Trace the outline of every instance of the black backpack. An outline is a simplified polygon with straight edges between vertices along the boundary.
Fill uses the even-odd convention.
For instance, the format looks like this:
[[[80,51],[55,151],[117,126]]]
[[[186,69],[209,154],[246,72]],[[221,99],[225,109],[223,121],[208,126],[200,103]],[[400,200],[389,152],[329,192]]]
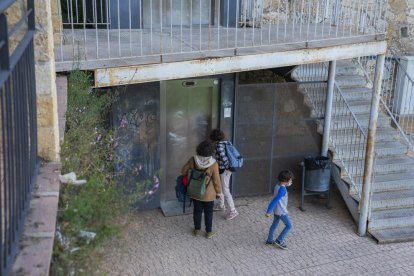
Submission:
[[[186,202],[188,198],[189,203],[190,202],[189,206],[191,206],[191,200],[187,195],[187,186],[184,185],[183,180],[183,176],[181,175],[179,176],[178,176],[176,180],[176,184],[175,188],[177,200],[180,202],[183,202],[183,213],[185,213]]]

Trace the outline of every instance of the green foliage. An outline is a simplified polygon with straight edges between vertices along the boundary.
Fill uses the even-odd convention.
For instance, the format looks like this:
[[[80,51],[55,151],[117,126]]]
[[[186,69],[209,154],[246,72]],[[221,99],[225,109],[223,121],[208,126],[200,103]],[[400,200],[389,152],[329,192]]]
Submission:
[[[137,183],[135,188],[129,190],[128,195],[120,189],[113,171],[113,164],[112,157],[114,144],[112,132],[109,126],[109,118],[111,107],[117,97],[115,92],[100,92],[92,89],[92,76],[88,72],[76,70],[71,72],[68,81],[68,108],[66,114],[67,123],[64,142],[61,149],[62,174],[75,172],[78,179],[86,179],[88,183],[82,186],[62,185],[60,193],[58,222],[62,235],[65,239],[64,244],[56,238],[51,274],[59,275],[62,273],[66,275],[69,266],[82,266],[82,259],[98,244],[115,233],[120,232],[117,219],[128,210],[130,204],[142,196],[142,184]],[[96,239],[90,242],[78,237],[80,230],[96,232]],[[75,253],[70,253],[72,248],[81,248]]]

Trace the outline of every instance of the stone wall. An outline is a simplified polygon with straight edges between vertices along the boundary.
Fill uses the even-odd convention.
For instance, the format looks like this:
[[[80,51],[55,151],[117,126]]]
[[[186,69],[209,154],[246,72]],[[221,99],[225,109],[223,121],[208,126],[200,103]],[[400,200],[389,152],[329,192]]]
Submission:
[[[388,30],[387,39],[389,43],[389,47],[393,48],[398,54],[410,55],[414,55],[414,0],[389,0],[388,7],[386,15],[388,19]]]
[[[59,131],[58,124],[57,101],[55,63],[52,20],[52,9],[50,0],[35,0],[36,20],[35,48],[36,78],[37,103],[38,123],[38,146],[39,154],[42,158],[55,161],[59,161]]]

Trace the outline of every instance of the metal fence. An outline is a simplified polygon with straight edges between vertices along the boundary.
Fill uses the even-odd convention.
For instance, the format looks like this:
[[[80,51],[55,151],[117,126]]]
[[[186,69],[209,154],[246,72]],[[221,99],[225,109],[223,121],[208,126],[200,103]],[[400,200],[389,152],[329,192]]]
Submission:
[[[34,0],[27,1],[27,11],[23,13],[19,21],[8,28],[7,14],[13,4],[18,4],[15,0],[0,1],[0,211],[1,215],[0,232],[0,275],[7,275],[13,262],[25,217],[29,207],[30,192],[33,185],[37,170],[37,143],[36,110],[35,77],[33,36],[34,32]]]
[[[201,0],[65,0],[54,0],[58,8],[56,13],[57,23],[55,38],[55,53],[58,69],[61,64],[86,61],[115,60],[123,58],[135,58],[134,63],[139,64],[169,61],[168,58],[183,59],[193,58],[202,53],[204,57],[243,53],[253,48],[262,51],[272,49],[272,46],[295,43],[347,40],[369,35],[386,34],[385,12],[386,0]]]
[[[407,143],[411,150],[414,150],[414,72],[410,75],[407,69],[409,60],[396,57],[390,50],[384,66],[384,76],[382,86],[381,101],[380,101],[382,110],[391,118],[393,126],[398,129],[400,137]],[[369,80],[372,82],[374,77],[376,57],[364,57],[357,59],[360,65]]]

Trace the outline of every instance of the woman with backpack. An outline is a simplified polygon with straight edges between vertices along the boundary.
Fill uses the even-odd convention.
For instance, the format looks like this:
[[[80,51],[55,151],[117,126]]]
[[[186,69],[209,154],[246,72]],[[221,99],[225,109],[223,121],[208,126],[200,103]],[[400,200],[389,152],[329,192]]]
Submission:
[[[198,236],[201,232],[201,224],[202,214],[204,210],[206,233],[206,238],[212,238],[215,234],[212,230],[213,213],[214,201],[219,193],[221,195],[221,183],[219,175],[219,165],[213,157],[214,151],[214,145],[208,141],[203,141],[197,146],[196,155],[190,158],[181,170],[181,175],[187,175],[188,183],[187,194],[193,200],[194,210],[193,214],[194,226],[193,235]]]
[[[231,143],[225,139],[224,132],[219,129],[213,129],[210,135],[210,139],[214,142],[216,152],[215,156],[219,166],[219,172],[223,190],[223,194],[220,194],[217,205],[214,206],[214,210],[226,210],[225,202],[228,208],[228,212],[226,218],[228,220],[234,219],[239,213],[237,212],[232,196],[230,192],[230,178],[232,173],[229,169],[230,162],[228,157],[226,153],[226,144]]]

